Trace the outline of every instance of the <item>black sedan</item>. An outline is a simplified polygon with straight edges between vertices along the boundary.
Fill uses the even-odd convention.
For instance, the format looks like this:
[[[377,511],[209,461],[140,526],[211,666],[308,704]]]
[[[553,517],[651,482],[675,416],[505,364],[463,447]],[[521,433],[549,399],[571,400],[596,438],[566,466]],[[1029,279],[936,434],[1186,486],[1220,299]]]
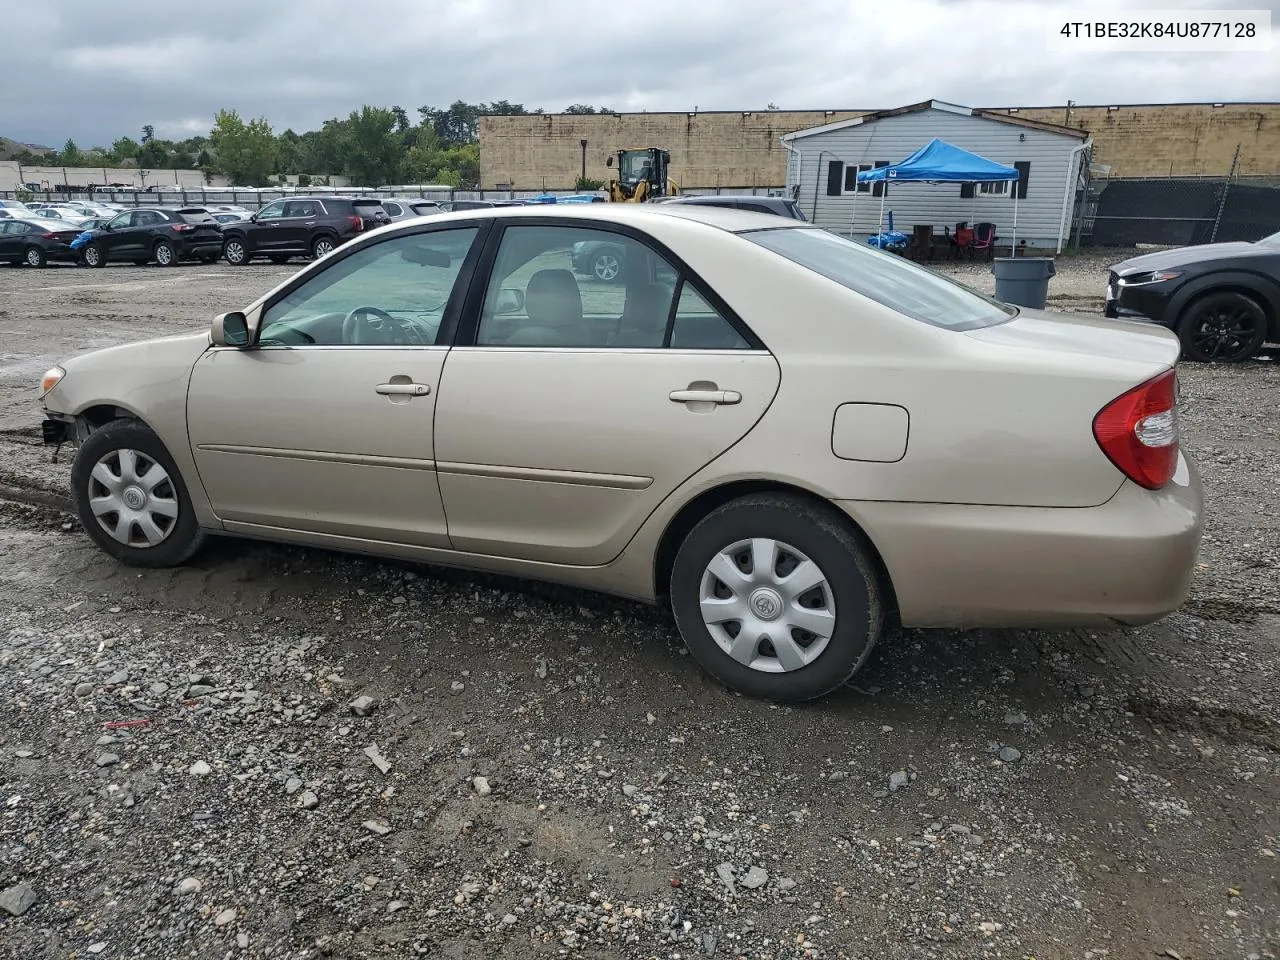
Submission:
[[[1138,256],[1112,266],[1108,280],[1105,311],[1107,317],[1154,322],[1175,331],[1182,341],[1184,358],[1197,361],[1238,362],[1254,357],[1265,342],[1280,342],[1280,232],[1253,242],[1224,243],[1185,247]]]
[[[110,261],[124,261],[142,265],[154,261],[162,266],[172,266],[184,259],[198,259],[206,263],[213,263],[220,257],[222,246],[222,227],[203,207],[147,207],[122,212],[92,234],[91,241],[82,248],[84,264],[91,267],[101,267]]]
[[[77,261],[78,257],[69,244],[81,233],[81,229],[64,221],[38,218],[0,220],[0,262],[23,264],[34,267],[44,267],[49,260]]]

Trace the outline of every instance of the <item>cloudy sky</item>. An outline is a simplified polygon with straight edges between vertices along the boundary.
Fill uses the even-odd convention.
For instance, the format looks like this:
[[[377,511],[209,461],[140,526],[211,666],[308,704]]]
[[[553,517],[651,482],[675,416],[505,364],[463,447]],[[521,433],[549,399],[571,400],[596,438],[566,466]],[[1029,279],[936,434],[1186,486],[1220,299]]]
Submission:
[[[219,0],[211,5],[175,3],[171,0],[23,0],[4,4],[3,82],[0,86],[0,135],[59,147],[70,136],[82,147],[105,143],[152,123],[161,137],[207,133],[214,111],[225,106],[299,132],[366,103],[403,106],[415,119],[417,106],[505,99],[555,111],[575,102],[605,104],[617,110],[761,109],[771,101],[786,109],[885,108],[934,97],[973,106],[1138,102],[1268,100],[1280,97],[1280,39],[1269,53],[1124,54],[1048,52],[1045,20],[1080,20],[1101,7],[1093,0],[892,0],[643,0]],[[1280,0],[1241,1],[1115,0],[1105,9],[1268,9],[1280,29]]]

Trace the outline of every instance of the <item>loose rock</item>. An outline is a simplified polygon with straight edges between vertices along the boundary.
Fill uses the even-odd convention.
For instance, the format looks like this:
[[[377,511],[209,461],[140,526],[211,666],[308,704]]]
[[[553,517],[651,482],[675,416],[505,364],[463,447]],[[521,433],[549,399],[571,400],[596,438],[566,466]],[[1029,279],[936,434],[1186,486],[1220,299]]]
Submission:
[[[191,776],[207,776],[212,772],[212,768],[207,762],[200,760],[192,764],[188,771]]]
[[[25,882],[5,889],[0,895],[0,910],[14,917],[23,916],[37,901],[37,897],[32,887]]]
[[[748,889],[756,889],[764,885],[768,880],[768,872],[759,866],[752,866],[744,877],[739,880],[742,886]]]
[[[910,780],[908,773],[901,770],[895,772],[890,775],[888,784],[890,792],[895,792],[905,787],[909,784]]]
[[[111,753],[103,753],[95,761],[96,766],[101,768],[115,765],[120,762],[120,758],[117,754]]]
[[[482,797],[490,796],[491,791],[491,787],[486,777],[482,776],[476,776],[471,781],[474,790],[476,794]]]
[[[222,927],[234,922],[237,918],[237,911],[233,908],[229,908],[218,913],[214,919],[215,926]]]
[[[1015,763],[1020,761],[1022,757],[1021,751],[1012,746],[1005,745],[1001,747],[998,752],[998,756],[1001,761],[1007,763]]]
[[[371,696],[363,695],[358,697],[349,704],[349,710],[357,716],[363,717],[366,716],[376,708],[376,702]]]
[[[204,887],[202,881],[194,877],[187,877],[182,880],[175,886],[174,891],[176,894],[184,896],[196,894],[201,892]]]

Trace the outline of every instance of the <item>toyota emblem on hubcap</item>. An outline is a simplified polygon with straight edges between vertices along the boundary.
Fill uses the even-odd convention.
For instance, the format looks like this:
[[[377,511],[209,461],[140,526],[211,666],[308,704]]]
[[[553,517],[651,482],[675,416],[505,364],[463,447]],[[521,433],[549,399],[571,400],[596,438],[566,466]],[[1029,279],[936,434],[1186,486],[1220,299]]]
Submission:
[[[138,487],[130,487],[123,492],[123,500],[128,507],[134,510],[140,510],[145,504],[145,495]]]
[[[751,610],[762,620],[770,621],[775,619],[782,613],[782,601],[780,596],[773,590],[766,588],[760,588],[752,594],[750,601]]]

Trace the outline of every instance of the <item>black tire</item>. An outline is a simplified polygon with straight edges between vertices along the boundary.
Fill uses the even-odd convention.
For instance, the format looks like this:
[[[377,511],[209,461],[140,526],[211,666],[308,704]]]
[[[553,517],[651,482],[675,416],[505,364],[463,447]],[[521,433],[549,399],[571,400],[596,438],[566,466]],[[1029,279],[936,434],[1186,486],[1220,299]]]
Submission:
[[[246,266],[250,263],[251,257],[248,251],[246,241],[238,236],[225,239],[221,256],[232,266]]]
[[[712,511],[692,529],[678,549],[671,573],[669,596],[677,626],[691,653],[710,674],[730,688],[751,696],[780,701],[801,702],[824,696],[844,684],[865,662],[883,630],[884,614],[881,589],[871,551],[865,540],[832,510],[791,495],[753,494],[730,502]],[[824,577],[824,585],[814,589],[823,598],[818,608],[835,614],[830,638],[809,663],[786,672],[769,672],[749,666],[731,657],[714,637],[701,612],[702,587],[712,559],[732,545],[756,538],[768,538],[786,546],[816,564]],[[820,640],[815,634],[801,635],[792,632],[805,656]],[[751,649],[767,660],[771,642],[756,642]],[[813,592],[803,592],[794,601],[812,609]],[[788,602],[778,593],[774,597],[784,612]],[[786,563],[785,553],[779,553],[780,563]]]
[[[87,267],[94,268],[100,268],[105,266],[106,262],[106,256],[101,247],[91,242],[84,247],[81,256],[81,260]]]
[[[37,268],[44,268],[47,264],[47,258],[44,250],[40,247],[33,245],[26,247],[23,254],[23,263],[29,266]]]
[[[592,255],[590,266],[590,272],[598,281],[612,283],[621,281],[623,272],[622,267],[622,256],[618,251],[605,249],[599,251]]]
[[[166,267],[177,266],[179,259],[177,250],[169,241],[161,240],[154,245],[153,252],[153,256],[159,266]]]
[[[269,258],[270,262],[278,265],[287,263],[290,258],[288,255],[271,255]]]
[[[78,516],[85,530],[98,547],[111,556],[133,566],[153,568],[170,567],[184,563],[202,546],[205,536],[198,526],[187,489],[175,463],[156,434],[142,422],[130,418],[112,422],[90,434],[78,451],[72,466],[71,481],[73,498]],[[157,486],[152,493],[176,500],[177,515],[165,529],[165,537],[153,546],[131,545],[114,538],[103,526],[114,514],[105,514],[101,523],[90,505],[91,495],[106,490],[92,474],[99,461],[125,450],[134,451],[158,465],[168,474],[168,481]],[[131,524],[130,533],[136,532]]]
[[[1256,355],[1265,341],[1267,330],[1267,318],[1264,310],[1254,299],[1233,290],[1206,294],[1191,302],[1183,311],[1177,326],[1185,358],[1191,361],[1233,363],[1245,361]]]
[[[323,234],[322,236],[316,237],[312,244],[311,251],[313,259],[318,259],[333,251],[336,247],[337,243],[334,238]]]

